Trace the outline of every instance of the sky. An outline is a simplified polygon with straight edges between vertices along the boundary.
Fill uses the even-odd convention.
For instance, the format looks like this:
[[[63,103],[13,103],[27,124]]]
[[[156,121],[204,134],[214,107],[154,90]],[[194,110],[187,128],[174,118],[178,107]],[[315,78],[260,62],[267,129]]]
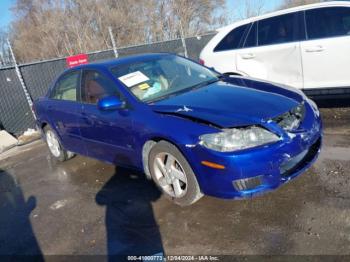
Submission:
[[[11,21],[12,21],[13,17],[10,10],[9,10],[15,1],[16,0],[0,0],[0,11],[1,9],[0,18],[0,29],[6,30]],[[226,0],[227,6],[227,8],[229,11],[236,12],[237,10],[241,10],[245,0]],[[278,6],[283,1],[281,0],[272,0],[268,1],[258,0],[251,0],[249,1],[256,2],[262,1],[265,3],[264,7],[264,11],[266,12],[272,10]],[[233,16],[235,15],[234,13]]]
[[[14,0],[0,0],[0,11],[1,9],[0,18],[0,29],[6,29],[6,28],[9,24],[12,19],[12,15],[10,10],[9,9],[12,5],[14,2]]]
[[[245,10],[244,9],[245,2],[250,2],[251,6],[255,6],[260,4],[258,3],[263,3],[263,11],[261,12],[265,13],[274,10],[282,4],[283,0],[226,0],[227,9],[228,17],[234,20],[241,17],[239,16],[243,15],[239,13]]]

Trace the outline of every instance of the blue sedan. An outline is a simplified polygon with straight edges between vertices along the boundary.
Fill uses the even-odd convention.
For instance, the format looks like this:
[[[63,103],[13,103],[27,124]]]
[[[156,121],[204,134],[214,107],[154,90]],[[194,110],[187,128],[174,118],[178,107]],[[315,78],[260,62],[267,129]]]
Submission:
[[[223,198],[239,198],[248,197],[277,188],[305,171],[316,159],[320,151],[322,139],[322,124],[317,106],[299,90],[246,78],[222,75],[185,58],[170,54],[148,54],[128,57],[105,62],[83,65],[65,71],[55,82],[49,90],[46,96],[37,100],[34,107],[37,115],[37,121],[53,157],[61,161],[67,160],[75,154],[80,154],[118,165],[142,170],[148,178],[153,179],[166,196],[179,205],[190,205],[199,199],[203,194]]]

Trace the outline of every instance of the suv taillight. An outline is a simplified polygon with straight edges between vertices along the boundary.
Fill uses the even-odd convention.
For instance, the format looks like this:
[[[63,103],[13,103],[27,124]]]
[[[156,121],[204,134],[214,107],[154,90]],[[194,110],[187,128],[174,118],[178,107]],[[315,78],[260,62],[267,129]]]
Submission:
[[[202,65],[205,65],[205,63],[203,59],[199,59],[199,63]]]

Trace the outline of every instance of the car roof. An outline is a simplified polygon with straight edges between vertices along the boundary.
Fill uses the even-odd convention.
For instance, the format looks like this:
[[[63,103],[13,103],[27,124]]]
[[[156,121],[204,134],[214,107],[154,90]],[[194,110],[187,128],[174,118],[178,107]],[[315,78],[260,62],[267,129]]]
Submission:
[[[224,27],[219,28],[215,31],[221,32],[222,31],[230,31],[238,26],[268,18],[284,14],[286,14],[294,12],[307,10],[321,7],[344,6],[350,7],[350,2],[348,1],[326,1],[328,2],[323,2],[312,4],[303,5],[286,9],[284,9],[268,13],[261,15],[238,21]]]
[[[93,68],[109,68],[123,64],[127,64],[129,63],[142,61],[150,59],[154,59],[162,57],[171,55],[175,55],[176,54],[168,53],[149,53],[145,54],[139,54],[122,57],[108,60],[104,60],[90,63],[77,66],[66,70],[65,72],[68,72],[74,70]]]

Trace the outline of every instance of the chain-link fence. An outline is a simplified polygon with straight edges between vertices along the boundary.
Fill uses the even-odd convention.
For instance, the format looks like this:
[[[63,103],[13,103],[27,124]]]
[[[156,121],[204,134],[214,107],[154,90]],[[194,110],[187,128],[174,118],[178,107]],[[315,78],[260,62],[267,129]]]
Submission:
[[[18,133],[23,131],[29,127],[34,127],[34,120],[29,106],[14,68],[8,68],[0,70],[0,122],[4,129],[12,133]]]
[[[9,132],[17,135],[29,128],[35,127],[35,122],[18,78],[14,67],[0,68],[0,125]],[[66,62],[65,58],[62,58],[45,61],[19,65],[20,71],[32,99],[34,100],[46,93],[48,88],[53,81],[62,71],[66,69]],[[119,57],[143,53],[169,52],[184,55],[185,52],[184,42],[186,46],[188,57],[194,60],[198,60],[200,52],[207,42],[212,38],[214,34],[185,38],[183,43],[181,39],[153,43],[119,48],[117,50]],[[89,53],[89,62],[108,59],[113,59],[115,56],[113,50],[105,50],[103,51]]]

